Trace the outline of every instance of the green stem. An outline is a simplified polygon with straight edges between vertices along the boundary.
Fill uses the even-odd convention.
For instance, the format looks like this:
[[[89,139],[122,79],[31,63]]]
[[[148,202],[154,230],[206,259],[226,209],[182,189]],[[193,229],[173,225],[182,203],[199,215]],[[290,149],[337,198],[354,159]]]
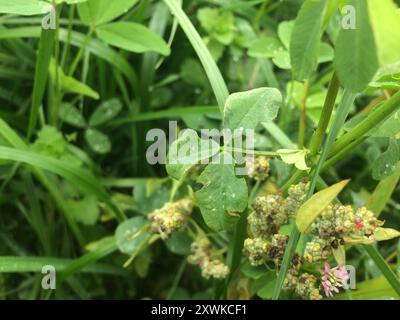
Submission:
[[[309,149],[312,156],[317,154],[323,142],[328,125],[330,121],[333,109],[335,105],[336,98],[339,90],[340,85],[336,73],[334,73],[332,77],[324,104],[319,122],[316,131],[312,137]]]
[[[83,54],[85,51],[91,39],[94,32],[94,29],[91,27],[78,52],[73,62],[70,67],[69,71],[68,72],[68,76],[73,76],[80,61],[81,61]]]
[[[309,80],[305,80],[304,83],[303,87],[303,91],[301,99],[300,108],[299,129],[298,144],[300,150],[304,147],[306,130],[306,123],[307,119],[306,108],[306,104],[309,88]]]
[[[363,247],[367,252],[370,257],[375,263],[378,267],[389,283],[399,296],[400,296],[400,283],[398,278],[390,268],[381,255],[376,247],[372,245],[363,245]]]
[[[175,292],[180,280],[181,279],[187,263],[185,258],[182,262],[179,268],[173,283],[171,287],[167,296],[167,300],[170,300],[173,295]]]
[[[238,152],[247,154],[252,155],[261,155],[275,157],[279,156],[280,155],[276,152],[270,151],[265,151],[249,150],[238,148],[225,147],[227,146],[223,147],[221,147],[221,151],[225,151]]]
[[[336,153],[345,147],[350,143],[358,139],[363,136],[367,133],[372,129],[382,122],[395,111],[400,107],[400,91],[399,91],[383,104],[371,113],[368,117],[349,132],[336,141],[332,147],[330,154],[334,154]]]

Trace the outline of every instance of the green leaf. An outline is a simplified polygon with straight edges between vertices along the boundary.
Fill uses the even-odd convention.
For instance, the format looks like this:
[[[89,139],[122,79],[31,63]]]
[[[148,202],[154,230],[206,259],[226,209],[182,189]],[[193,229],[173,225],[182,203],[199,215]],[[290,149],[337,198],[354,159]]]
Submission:
[[[263,299],[270,299],[273,297],[273,293],[275,285],[276,285],[277,277],[275,272],[268,272],[261,278],[256,281],[255,287],[257,290],[257,295]]]
[[[375,74],[378,68],[378,60],[373,32],[369,21],[369,17],[367,5],[367,1],[363,0],[350,0],[349,5],[354,5],[356,16],[356,29],[346,29],[342,28],[338,36],[335,48],[335,66],[340,82],[345,88],[354,93],[360,92],[364,90]]]
[[[227,10],[225,11],[221,11],[217,9],[209,8],[203,8],[198,11],[197,16],[200,22],[202,27],[214,38],[219,42],[225,45],[229,45],[233,40],[235,36],[234,16],[232,12]]]
[[[85,128],[87,124],[85,119],[80,111],[73,105],[69,103],[64,103],[60,106],[59,115],[60,119],[64,121],[66,123],[72,126],[79,128]]]
[[[76,220],[86,225],[93,225],[97,222],[100,212],[97,202],[97,198],[92,195],[88,195],[78,200],[69,200],[68,203]]]
[[[220,163],[215,163],[209,164],[199,177],[197,182],[203,184],[203,188],[195,193],[203,217],[207,225],[213,230],[218,231],[225,229],[229,223],[229,215],[238,214],[242,212],[247,207],[248,191],[246,182],[243,177],[239,178],[235,176],[235,168],[233,164],[223,164],[224,159],[220,159]],[[224,154],[223,157],[228,157],[228,154]]]
[[[282,46],[279,40],[275,38],[271,37],[263,37],[265,38],[260,38],[253,41],[250,46],[249,49],[248,54],[250,57],[263,58],[263,57],[267,58],[271,58],[275,57],[276,51],[283,47]]]
[[[400,139],[391,139],[389,145],[388,149],[374,162],[373,166],[372,175],[375,180],[381,180],[389,176],[394,173],[400,160]]]
[[[56,63],[54,59],[52,59],[49,68],[49,73],[54,82],[58,75],[58,81],[63,92],[68,93],[72,93],[84,95],[90,97],[94,99],[99,99],[100,97],[98,93],[85,84],[77,80],[72,77],[66,75],[61,68]]]
[[[301,81],[309,79],[317,64],[321,36],[322,34],[322,26],[323,14],[327,0],[306,0],[303,4],[295,21],[294,27],[291,38],[290,47],[290,57],[294,79]]]
[[[122,104],[119,99],[115,98],[106,101],[101,104],[93,113],[90,118],[89,123],[90,126],[98,126],[104,124],[118,115],[122,108]]]
[[[56,271],[63,272],[69,264],[75,260],[69,259],[58,258],[48,257],[16,257],[0,256],[0,273],[14,273],[33,272],[38,273],[42,271],[43,266],[47,265],[51,265],[55,267]],[[124,275],[125,273],[123,269],[108,265],[100,263],[93,263],[95,264],[88,265],[78,271],[85,273],[97,273],[101,274]]]
[[[386,120],[380,125],[375,128],[371,130],[370,134],[372,137],[383,138],[395,138],[400,139],[400,111],[396,111]]]
[[[120,224],[116,230],[115,234],[117,245],[120,251],[125,254],[130,255],[137,254],[143,248],[150,238],[151,234],[145,229],[149,226],[149,221],[142,217],[134,217]]]
[[[400,167],[399,165],[395,172],[391,175],[379,182],[374,191],[371,195],[367,202],[366,206],[370,211],[374,212],[377,217],[381,214],[391,197],[393,192],[395,189],[400,179]]]
[[[325,189],[315,194],[300,207],[296,219],[296,223],[299,231],[303,233],[306,232],[309,227],[312,223],[327,206],[334,200],[347,184],[348,184],[349,180],[344,180]]]
[[[390,300],[399,299],[399,296],[384,276],[368,280],[362,282],[357,284],[357,290],[351,292],[351,299],[356,300]],[[348,293],[344,292],[334,296],[333,300],[348,300]]]
[[[400,236],[400,232],[394,229],[389,228],[385,228],[377,227],[374,232],[373,237],[376,241],[381,241],[388,240],[399,237]]]
[[[97,129],[90,128],[85,131],[85,138],[87,142],[93,151],[100,154],[105,154],[111,151],[112,145],[110,140],[109,137]]]
[[[195,131],[185,131],[193,134],[181,134],[180,137],[171,144],[169,151],[166,168],[168,175],[174,179],[179,180],[185,176],[192,167],[202,161],[210,158],[220,151],[220,145],[212,139],[200,139]]]
[[[337,263],[337,264],[342,266],[346,265],[346,252],[344,246],[340,245],[337,249],[333,249],[333,255]]]
[[[284,45],[287,50],[289,50],[290,45],[290,41],[294,26],[295,21],[294,20],[292,21],[285,21],[280,23],[278,27],[278,34],[280,39]]]
[[[368,0],[368,6],[370,19],[377,47],[378,58],[381,66],[385,66],[399,61],[400,59],[399,55],[400,49],[400,11],[397,5],[391,0]]]
[[[256,280],[262,277],[267,271],[268,270],[264,267],[266,266],[259,266],[255,267],[250,264],[249,261],[246,261],[242,266],[241,268],[241,272],[247,277],[252,279],[256,279]]]
[[[0,159],[24,163],[28,164],[36,168],[43,169],[61,176],[80,188],[87,193],[96,195],[99,199],[103,201],[108,205],[119,220],[124,220],[124,216],[115,206],[112,202],[109,195],[95,177],[88,171],[66,161],[58,160],[51,157],[39,155],[33,152],[0,146]],[[38,171],[38,176],[47,183],[46,187],[50,187],[51,183]],[[51,190],[53,195],[58,195],[58,192]],[[61,204],[63,210],[66,208]]]
[[[33,133],[36,127],[39,111],[42,104],[48,78],[49,73],[48,70],[51,63],[51,59],[55,35],[54,30],[48,30],[42,29],[40,33],[39,47],[36,61],[35,70],[35,76],[33,86],[32,100],[31,109],[28,128],[27,135],[28,141]]]
[[[229,96],[226,102],[224,110],[224,127],[232,130],[241,128],[246,129],[255,129],[259,123],[272,121],[276,118],[279,109],[282,103],[282,97],[280,91],[274,88],[260,88],[249,91],[236,93]]]
[[[190,249],[192,241],[192,240],[186,233],[178,232],[174,232],[171,236],[170,238],[165,241],[165,244],[170,251],[175,254],[186,256],[190,253]]]
[[[0,0],[0,13],[5,14],[27,15],[28,16],[32,15],[45,14],[49,12],[53,8],[52,5],[43,1],[31,0]]]
[[[137,23],[121,21],[123,22],[110,23],[96,28],[96,33],[101,40],[113,46],[126,50],[137,53],[150,52],[148,51],[156,52],[162,55],[166,56],[170,54],[170,48],[161,37],[143,25]]]
[[[396,72],[394,73],[384,74],[369,84],[369,88],[373,90],[378,90],[376,89],[383,90],[399,90],[400,88],[400,72]]]
[[[275,51],[275,55],[273,59],[273,63],[281,69],[287,70],[291,69],[291,64],[289,52],[282,48],[279,49]]]
[[[328,44],[323,42],[321,42],[319,46],[318,53],[318,63],[323,63],[331,61],[334,59],[334,51],[332,47]]]
[[[110,21],[120,16],[125,13],[139,1],[137,0],[120,0],[116,1],[104,0],[88,0],[87,2],[78,4],[78,12],[81,20],[86,24],[95,25],[99,25]]]
[[[300,150],[282,149],[278,149],[277,152],[281,158],[283,162],[287,163],[288,164],[294,164],[296,168],[300,170],[307,171],[310,169],[307,165],[306,161],[306,157],[309,151],[305,150]]]
[[[151,178],[147,179],[143,179],[136,181],[132,183],[133,187],[133,191],[134,199],[136,203],[136,210],[145,215],[155,210],[160,208],[169,200],[170,188],[169,184],[165,183],[169,179],[162,179]]]

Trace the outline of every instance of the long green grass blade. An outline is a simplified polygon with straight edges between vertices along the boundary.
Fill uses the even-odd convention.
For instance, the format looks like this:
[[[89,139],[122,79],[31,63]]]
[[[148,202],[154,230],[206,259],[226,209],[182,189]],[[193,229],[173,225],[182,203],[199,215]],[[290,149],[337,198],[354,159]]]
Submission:
[[[175,0],[163,0],[167,5],[177,20],[191,43],[199,58],[205,70],[210,82],[217,100],[221,114],[223,111],[225,101],[229,95],[228,89],[221,73],[218,67],[206,46],[195,28],[188,17]]]
[[[52,55],[54,40],[54,30],[50,29],[48,30],[42,29],[40,38],[39,43],[39,48],[37,58],[35,73],[34,85],[32,97],[32,103],[29,122],[27,134],[28,140],[29,140],[33,133],[35,129],[37,121],[39,110],[42,103],[47,81],[51,55]]]

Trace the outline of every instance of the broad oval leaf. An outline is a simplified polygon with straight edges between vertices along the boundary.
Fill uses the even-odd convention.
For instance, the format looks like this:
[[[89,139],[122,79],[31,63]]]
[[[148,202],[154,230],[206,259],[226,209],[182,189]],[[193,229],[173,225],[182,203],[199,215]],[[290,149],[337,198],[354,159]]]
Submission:
[[[321,36],[322,34],[322,23],[326,0],[306,0],[303,4],[295,21],[294,28],[291,36],[290,49],[290,57],[294,79],[301,81],[309,79],[317,64]]]
[[[353,29],[348,29],[342,28],[338,36],[335,47],[335,59],[334,63],[340,82],[345,88],[354,93],[360,92],[364,90],[372,79],[378,68],[378,60],[373,32],[369,21],[369,17],[367,5],[367,1],[363,0],[351,0],[348,4],[353,6],[355,10],[356,27]]]
[[[115,1],[105,0],[88,0],[87,2],[78,4],[78,12],[81,19],[83,23],[91,25],[97,25],[105,23],[110,21],[120,16],[125,13],[139,1],[137,0],[119,0]]]
[[[278,33],[279,37],[286,49],[289,49],[290,45],[290,41],[293,30],[294,25],[295,21],[293,20],[289,21],[284,21],[279,24],[278,29]]]
[[[260,38],[253,41],[250,46],[249,48],[248,55],[251,57],[261,57],[272,58],[275,56],[275,52],[281,48],[282,48],[282,45],[278,39],[271,37],[263,37],[265,38]]]
[[[101,154],[105,154],[109,152],[111,150],[112,146],[111,142],[107,135],[106,135],[98,130],[91,128],[90,128],[85,131],[85,138],[91,149],[95,152]]]
[[[148,220],[142,217],[135,217],[122,223],[117,227],[115,235],[118,248],[122,253],[130,255],[137,254],[145,245],[150,238],[151,234],[146,230],[149,224]]]
[[[122,108],[122,104],[119,99],[114,98],[106,101],[101,104],[93,113],[90,118],[89,122],[90,126],[98,126],[103,124],[114,118],[114,117],[118,115]]]
[[[172,233],[171,237],[164,242],[167,247],[172,253],[185,256],[189,254],[192,241],[192,240],[186,233],[180,232],[176,232]]]
[[[141,53],[151,51],[156,52],[162,55],[166,56],[170,54],[170,49],[165,41],[158,35],[143,25],[132,22],[117,22],[104,25],[97,28],[96,31],[99,38],[105,42],[113,46],[136,53]]]
[[[373,166],[372,175],[375,180],[381,180],[393,174],[395,171],[400,161],[400,139],[390,139],[390,141],[388,149],[378,157]]]
[[[86,127],[87,124],[85,119],[80,111],[73,105],[69,103],[64,103],[60,106],[59,115],[60,119],[64,121],[66,123],[70,125],[75,127],[82,128]]]
[[[306,232],[309,227],[312,223],[319,215],[338,195],[349,182],[351,180],[344,180],[325,189],[315,194],[300,207],[296,219],[296,223],[299,231],[303,233]]]
[[[243,92],[235,93],[230,95],[227,100],[224,109],[224,127],[232,130],[241,128],[246,129],[255,129],[259,123],[272,121],[276,118],[279,109],[282,103],[282,96],[278,89],[265,87]]]

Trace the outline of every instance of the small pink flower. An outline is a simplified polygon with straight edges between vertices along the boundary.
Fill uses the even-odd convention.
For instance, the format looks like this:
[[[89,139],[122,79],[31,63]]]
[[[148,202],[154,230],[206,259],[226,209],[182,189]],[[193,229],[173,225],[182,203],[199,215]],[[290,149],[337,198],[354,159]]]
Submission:
[[[357,219],[356,219],[354,223],[354,225],[357,230],[361,230],[364,226],[363,222],[361,220]]]
[[[320,269],[319,271],[321,274],[321,281],[326,297],[333,297],[333,292],[337,293],[339,292],[339,288],[343,287],[346,282],[349,278],[349,274],[344,266],[338,266],[332,269],[329,263],[325,263],[324,270]]]

